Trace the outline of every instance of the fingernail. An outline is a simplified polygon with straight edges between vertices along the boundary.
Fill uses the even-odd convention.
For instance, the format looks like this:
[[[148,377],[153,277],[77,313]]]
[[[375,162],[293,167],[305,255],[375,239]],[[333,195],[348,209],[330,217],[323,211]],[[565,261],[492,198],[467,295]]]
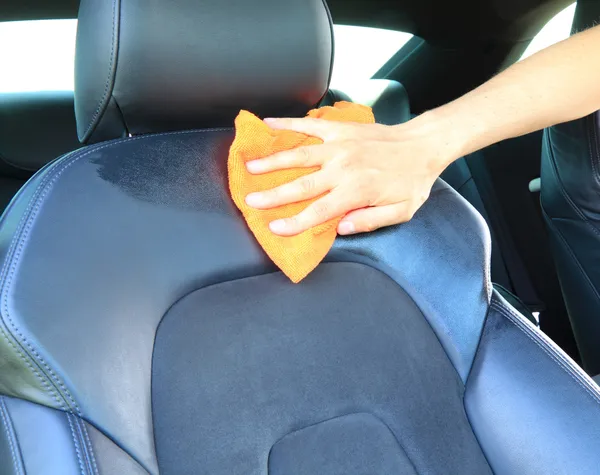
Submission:
[[[275,233],[279,233],[284,232],[286,227],[286,223],[284,219],[280,219],[278,220],[272,221],[269,225],[271,231]]]
[[[251,193],[246,196],[245,200],[246,204],[252,207],[259,206],[263,203],[263,198],[261,193]]]
[[[246,162],[246,166],[249,171],[252,172],[256,172],[260,171],[261,166],[260,168],[261,163],[260,160],[254,160]]]
[[[354,234],[356,231],[354,223],[350,221],[341,221],[338,226],[338,234],[343,235]]]

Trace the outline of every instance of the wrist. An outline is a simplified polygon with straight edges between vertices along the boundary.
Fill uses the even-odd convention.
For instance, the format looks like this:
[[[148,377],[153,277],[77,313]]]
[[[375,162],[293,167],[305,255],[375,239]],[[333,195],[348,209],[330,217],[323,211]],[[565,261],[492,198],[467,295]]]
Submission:
[[[451,163],[468,153],[468,137],[454,123],[454,117],[439,108],[425,112],[407,123],[395,126],[395,136],[398,141],[414,140],[422,144],[418,147],[423,149],[423,156],[428,158],[432,172],[438,175]]]
[[[459,112],[448,106],[443,106],[423,113],[421,117],[431,139],[441,151],[440,156],[441,164],[445,167],[459,158],[469,154],[475,151],[474,146],[475,140],[479,133],[471,124],[469,120],[464,120]]]

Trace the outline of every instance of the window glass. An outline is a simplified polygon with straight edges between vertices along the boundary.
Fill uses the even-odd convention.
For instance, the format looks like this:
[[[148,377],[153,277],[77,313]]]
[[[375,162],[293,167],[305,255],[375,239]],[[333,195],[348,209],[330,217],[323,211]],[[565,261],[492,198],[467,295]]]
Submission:
[[[523,59],[545,48],[563,40],[569,37],[575,11],[576,4],[573,3],[553,17],[532,40],[520,59]]]
[[[49,20],[6,22],[0,22],[0,69],[4,72],[0,76],[0,92],[12,92],[73,90],[74,82],[74,57],[77,20]],[[380,29],[353,26],[335,25],[334,29],[336,50],[332,83],[350,80],[368,79],[413,36],[406,33]]]
[[[344,81],[361,80],[369,79],[403,46],[412,38],[412,34],[389,30],[356,26],[334,25],[335,45],[334,67],[332,77],[332,86]]]
[[[64,90],[73,90],[74,80],[74,62],[76,27],[76,20],[39,20],[35,21],[0,22],[0,71],[0,92],[18,92]]]

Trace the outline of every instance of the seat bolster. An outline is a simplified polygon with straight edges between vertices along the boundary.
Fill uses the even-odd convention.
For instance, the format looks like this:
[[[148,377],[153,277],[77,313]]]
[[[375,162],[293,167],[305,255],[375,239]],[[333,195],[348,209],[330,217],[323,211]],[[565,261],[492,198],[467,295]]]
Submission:
[[[494,473],[518,473],[523,475],[544,473],[563,474],[596,474],[600,465],[600,453],[597,449],[600,443],[600,388],[561,350],[547,337],[508,305],[498,293],[494,292],[477,355],[466,385],[465,404],[468,417]]]
[[[0,396],[0,426],[4,426],[0,433],[0,473],[8,475],[42,475],[59,473],[63,475],[115,475],[126,474],[136,475],[149,473],[113,442],[81,418],[72,414],[10,397]],[[4,456],[8,449],[8,457]]]
[[[17,399],[6,397],[0,397],[0,406],[3,410],[5,417],[11,421],[14,437],[13,443],[21,456],[23,472],[14,472],[18,474],[24,473],[31,475],[58,473],[62,475],[89,474],[95,474],[89,468],[88,459],[91,453],[89,446],[82,443],[82,421],[73,415]],[[7,462],[3,458],[0,462],[0,473],[5,473]]]

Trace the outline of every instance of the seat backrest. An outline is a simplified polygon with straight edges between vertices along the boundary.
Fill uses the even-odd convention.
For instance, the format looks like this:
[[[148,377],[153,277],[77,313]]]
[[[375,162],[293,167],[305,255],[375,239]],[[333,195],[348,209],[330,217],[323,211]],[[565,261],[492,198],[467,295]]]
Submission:
[[[600,374],[600,317],[600,262],[600,172],[599,111],[583,118],[551,127],[544,131],[542,153],[541,202],[548,226],[554,258],[563,294],[584,368],[592,375]],[[584,1],[578,2],[573,25],[573,31],[580,31],[597,23],[600,18],[600,2]]]
[[[277,271],[257,244],[227,194],[226,161],[233,134],[231,127],[161,132],[164,128],[192,126],[212,120],[207,107],[207,76],[192,59],[205,47],[236,54],[214,56],[217,70],[240,72],[243,55],[253,86],[239,92],[237,76],[230,81],[240,109],[259,102],[261,115],[302,113],[319,102],[326,91],[332,54],[331,23],[322,0],[198,1],[147,2],[142,0],[84,0],[81,9],[78,54],[87,69],[105,64],[88,58],[103,49],[84,34],[108,41],[107,55],[118,55],[107,91],[77,81],[78,125],[83,139],[113,138],[84,148],[52,163],[27,183],[0,222],[0,421],[0,471],[9,474],[269,474],[448,473],[473,474],[594,473],[599,464],[600,391],[565,356],[491,291],[489,276],[489,237],[483,219],[442,181],[436,183],[428,201],[411,222],[375,233],[338,239],[325,262],[300,285],[293,285]],[[215,124],[223,127],[227,110],[230,122],[238,111],[225,91],[226,74],[210,102],[219,111]],[[154,77],[164,83],[149,96],[146,73],[169,69],[176,74]],[[183,103],[180,92],[198,107],[198,118],[169,104]],[[286,42],[297,53],[290,76],[288,55],[276,49]],[[201,99],[182,86],[197,81]],[[273,61],[263,73],[254,66],[269,57]],[[273,20],[251,29],[243,22]],[[151,56],[147,44],[166,48]],[[283,43],[272,42],[277,33],[287,35]],[[278,101],[269,100],[266,91],[274,89]]]

